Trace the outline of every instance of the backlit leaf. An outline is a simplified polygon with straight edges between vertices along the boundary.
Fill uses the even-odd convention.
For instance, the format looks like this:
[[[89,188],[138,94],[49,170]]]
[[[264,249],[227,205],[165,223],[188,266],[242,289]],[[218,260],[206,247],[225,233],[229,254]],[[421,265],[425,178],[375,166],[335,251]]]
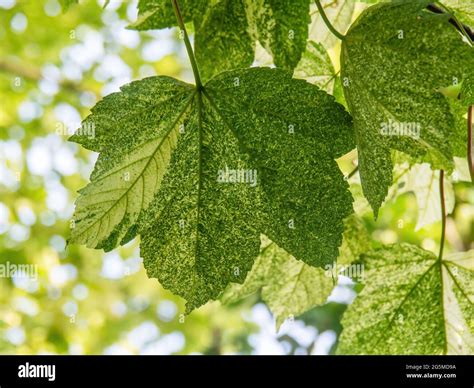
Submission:
[[[453,170],[453,136],[459,133],[454,129],[454,120],[447,99],[438,91],[442,88],[463,80],[472,66],[472,50],[457,31],[448,21],[449,15],[434,14],[425,9],[430,1],[416,0],[412,1],[396,1],[378,4],[367,9],[351,27],[342,46],[342,80],[346,82],[344,92],[354,120],[358,151],[361,181],[364,192],[376,215],[392,182],[391,149],[405,152],[420,162],[428,162],[436,169]]]
[[[324,304],[336,284],[339,270],[353,261],[362,253],[370,250],[370,238],[364,226],[356,216],[352,215],[345,220],[345,227],[343,241],[337,263],[340,267],[333,269],[330,264],[324,268],[315,268],[297,260],[275,244],[267,240],[263,244],[261,253],[243,284],[233,284],[228,287],[220,299],[224,303],[231,303],[244,298],[260,290],[263,301],[268,305],[276,320],[277,328],[286,320],[297,316],[318,305]]]
[[[352,211],[352,197],[335,160],[354,147],[350,115],[327,94],[305,81],[295,80],[285,70],[254,68],[225,73],[213,79],[201,90],[168,77],[150,77],[123,87],[121,92],[109,95],[96,105],[72,140],[100,153],[89,185],[82,189],[76,204],[71,242],[110,250],[140,234],[142,255],[149,276],[158,278],[163,286],[186,299],[190,310],[218,297],[230,282],[242,283],[259,252],[261,233],[265,233],[299,259],[311,265],[323,266],[334,261],[342,240],[343,221]]]
[[[362,256],[361,263],[364,267],[364,287],[354,302],[348,308],[342,320],[343,330],[338,348],[338,354],[470,354],[474,351],[474,251],[448,255],[441,261],[432,253],[408,244],[396,244],[378,249]]]
[[[305,48],[308,34],[309,12],[309,0],[284,1],[280,0],[221,0],[209,2],[201,0],[195,1],[179,1],[184,20],[193,22],[195,31],[195,51],[204,79],[208,79],[224,70],[251,66],[253,61],[256,41],[259,41],[266,50],[271,53],[276,66],[292,70],[298,63]],[[177,25],[170,0],[139,0],[139,19],[131,27],[139,30],[158,29]]]

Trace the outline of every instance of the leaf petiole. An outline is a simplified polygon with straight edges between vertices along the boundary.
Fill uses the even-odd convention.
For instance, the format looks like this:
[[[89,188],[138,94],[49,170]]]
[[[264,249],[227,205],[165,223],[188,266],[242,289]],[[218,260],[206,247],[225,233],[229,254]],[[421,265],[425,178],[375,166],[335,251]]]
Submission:
[[[183,18],[179,7],[178,0],[171,0],[178,25],[182,33],[188,55],[190,60],[197,89],[201,90],[203,87],[199,71],[192,46],[187,32]]]
[[[340,32],[336,30],[329,20],[320,1],[321,0],[315,0],[316,5],[321,16],[328,29],[340,40],[344,40],[344,36]]]
[[[436,4],[430,4],[427,9],[435,13],[447,13],[450,17],[449,22],[462,34],[463,34],[468,41],[472,45],[474,44],[473,39],[473,33],[470,27],[461,23],[452,10],[443,4],[438,1],[437,0]]]

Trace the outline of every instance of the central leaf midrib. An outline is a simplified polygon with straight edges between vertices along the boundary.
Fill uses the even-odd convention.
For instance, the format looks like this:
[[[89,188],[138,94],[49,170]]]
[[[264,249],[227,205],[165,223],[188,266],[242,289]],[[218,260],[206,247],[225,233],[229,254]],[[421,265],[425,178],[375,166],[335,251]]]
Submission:
[[[197,262],[199,247],[199,234],[200,212],[201,202],[202,180],[202,155],[203,133],[202,123],[203,115],[202,108],[203,110],[202,90],[197,90],[197,98],[198,134],[198,183],[196,204],[197,208],[196,219],[196,235],[194,257]]]

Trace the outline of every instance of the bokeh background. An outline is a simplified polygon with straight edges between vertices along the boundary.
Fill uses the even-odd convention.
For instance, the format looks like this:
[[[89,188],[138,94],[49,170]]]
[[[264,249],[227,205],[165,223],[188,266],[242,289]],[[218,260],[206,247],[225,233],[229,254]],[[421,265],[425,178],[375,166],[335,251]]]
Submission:
[[[183,315],[184,301],[163,289],[156,280],[147,278],[139,253],[138,240],[107,254],[78,246],[66,246],[77,190],[86,184],[97,155],[67,140],[96,102],[125,83],[151,75],[169,75],[192,83],[192,74],[184,47],[173,29],[139,33],[125,28],[137,17],[137,1],[112,1],[103,9],[104,1],[86,0],[64,12],[58,0],[0,0],[0,263],[32,264],[38,269],[38,280],[17,276],[0,278],[0,354],[326,354],[333,351],[341,328],[339,321],[347,305],[357,293],[347,278],[337,287],[326,305],[315,308],[293,321],[287,321],[277,333],[272,315],[257,294],[228,307],[214,301],[187,316]],[[417,244],[436,252],[439,244],[440,224],[436,223],[415,232],[417,205],[413,193],[406,193],[390,201],[382,210],[377,223],[365,209],[355,177],[354,194],[363,212],[365,223],[375,241],[386,243],[401,241]],[[474,230],[474,189],[467,183],[459,182],[455,184],[456,203],[452,218],[448,221],[447,252],[472,248]],[[341,161],[341,168],[350,172],[355,153]],[[337,59],[337,48],[330,52]]]

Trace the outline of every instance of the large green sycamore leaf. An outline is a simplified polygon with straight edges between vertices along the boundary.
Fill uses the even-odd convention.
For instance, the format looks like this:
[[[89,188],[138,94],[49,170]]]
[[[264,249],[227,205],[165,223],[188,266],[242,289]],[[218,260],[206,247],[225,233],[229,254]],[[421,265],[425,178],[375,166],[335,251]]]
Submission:
[[[358,151],[361,181],[364,192],[376,215],[392,182],[391,149],[407,153],[419,162],[428,162],[436,169],[452,169],[456,142],[454,138],[458,135],[448,101],[440,89],[462,81],[473,66],[472,49],[449,22],[449,15],[432,13],[424,8],[431,2],[427,0],[398,0],[388,3],[381,3],[367,9],[351,27],[342,45],[342,76],[345,96],[354,120]]]
[[[344,222],[345,227],[336,268],[329,264],[324,268],[315,268],[297,260],[285,251],[267,239],[263,241],[261,253],[243,284],[231,284],[221,296],[221,301],[225,304],[232,303],[244,298],[260,290],[263,301],[267,304],[275,317],[277,328],[287,319],[298,316],[310,309],[326,302],[337,281],[339,270],[343,273],[347,266],[362,253],[370,250],[370,239],[368,233],[360,219],[351,214]]]
[[[204,79],[208,79],[212,76],[226,70],[250,66],[254,58],[255,42],[259,41],[266,50],[272,55],[276,66],[292,70],[297,64],[305,48],[308,34],[309,12],[310,0],[219,0],[215,1],[193,0],[180,0],[179,4],[185,21],[192,21],[195,29],[195,51]],[[131,27],[139,30],[158,29],[177,25],[172,6],[171,0],[139,0],[139,16],[137,22]]]
[[[343,330],[338,347],[339,354],[473,354],[474,347],[474,251],[448,255],[441,261],[432,253],[408,244],[395,245],[383,247],[361,256],[361,263],[364,267],[364,287],[353,303],[348,308],[342,320]]]
[[[109,95],[96,105],[72,140],[100,153],[89,185],[82,189],[76,203],[75,222],[71,234],[71,242],[109,250],[132,239],[138,233],[141,237],[141,252],[149,276],[158,278],[163,286],[186,299],[190,310],[218,297],[230,282],[242,283],[260,250],[260,233],[265,233],[296,257],[311,265],[322,266],[335,260],[342,239],[343,221],[352,211],[352,200],[348,187],[334,160],[354,147],[350,115],[332,97],[305,81],[292,79],[287,71],[265,68],[255,68],[224,73],[215,78],[202,89],[165,77],[151,77],[124,86],[120,92]]]

